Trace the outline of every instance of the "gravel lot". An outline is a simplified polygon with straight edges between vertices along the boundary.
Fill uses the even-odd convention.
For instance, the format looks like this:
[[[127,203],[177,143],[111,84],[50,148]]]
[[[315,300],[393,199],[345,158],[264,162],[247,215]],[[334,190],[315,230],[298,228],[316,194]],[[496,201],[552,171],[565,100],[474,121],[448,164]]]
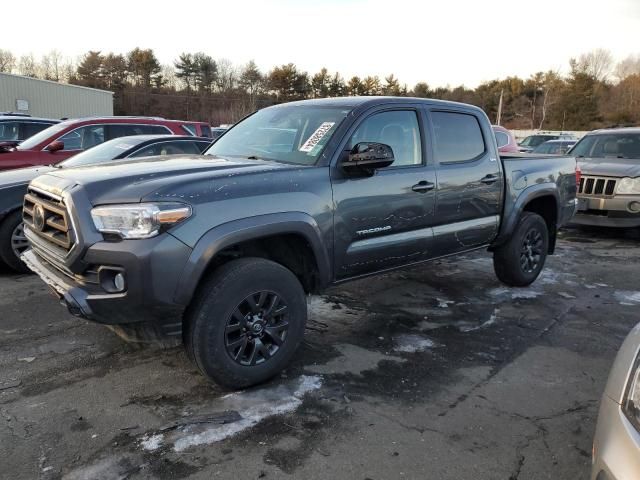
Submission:
[[[311,312],[305,344],[286,374],[264,386],[232,394],[206,382],[189,362],[181,347],[163,348],[126,344],[107,328],[68,315],[36,277],[0,273],[0,477],[10,479],[209,479],[213,478],[398,479],[588,479],[592,439],[599,400],[613,358],[625,335],[637,321],[640,302],[640,232],[570,229],[563,232],[557,255],[551,258],[541,278],[529,289],[507,289],[494,278],[490,257],[484,252],[359,281],[309,299]]]

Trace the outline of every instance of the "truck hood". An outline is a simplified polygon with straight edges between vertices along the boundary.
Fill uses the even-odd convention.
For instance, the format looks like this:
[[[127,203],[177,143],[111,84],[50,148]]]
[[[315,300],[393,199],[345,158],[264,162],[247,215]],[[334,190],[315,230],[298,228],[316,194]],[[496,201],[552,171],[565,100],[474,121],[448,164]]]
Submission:
[[[622,177],[636,177],[640,176],[640,159],[601,158],[578,158],[577,160],[583,175],[603,176]]]
[[[301,168],[281,163],[241,158],[224,158],[202,155],[176,155],[163,157],[151,157],[143,159],[116,161],[102,165],[63,169],[55,169],[34,180],[31,184],[58,193],[81,185],[93,205],[117,203],[139,202],[150,198],[154,200],[179,200],[183,198],[184,186],[196,184],[205,185],[208,190],[213,189],[224,179],[228,182],[228,178],[290,168]]]

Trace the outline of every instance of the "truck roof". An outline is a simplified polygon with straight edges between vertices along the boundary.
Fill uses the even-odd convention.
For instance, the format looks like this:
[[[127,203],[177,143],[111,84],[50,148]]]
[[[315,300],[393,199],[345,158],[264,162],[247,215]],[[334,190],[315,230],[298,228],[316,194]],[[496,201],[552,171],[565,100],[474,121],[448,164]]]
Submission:
[[[269,108],[274,108],[290,106],[315,105],[320,106],[340,106],[348,108],[365,107],[370,107],[383,104],[392,104],[423,103],[429,105],[442,106],[440,107],[454,106],[458,108],[471,109],[482,112],[482,110],[478,107],[463,103],[436,99],[417,97],[376,96],[354,96],[350,97],[339,97],[312,99],[296,101],[280,104]]]

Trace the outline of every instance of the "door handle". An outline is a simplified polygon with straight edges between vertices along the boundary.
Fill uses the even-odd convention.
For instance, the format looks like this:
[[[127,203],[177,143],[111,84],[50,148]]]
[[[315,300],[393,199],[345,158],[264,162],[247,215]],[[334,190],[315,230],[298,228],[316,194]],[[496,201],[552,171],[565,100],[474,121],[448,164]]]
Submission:
[[[416,192],[423,193],[425,193],[435,188],[435,184],[427,181],[422,180],[424,181],[421,181],[417,184],[412,186],[412,190]]]
[[[497,175],[492,174],[488,174],[479,181],[487,185],[495,183],[499,178]]]

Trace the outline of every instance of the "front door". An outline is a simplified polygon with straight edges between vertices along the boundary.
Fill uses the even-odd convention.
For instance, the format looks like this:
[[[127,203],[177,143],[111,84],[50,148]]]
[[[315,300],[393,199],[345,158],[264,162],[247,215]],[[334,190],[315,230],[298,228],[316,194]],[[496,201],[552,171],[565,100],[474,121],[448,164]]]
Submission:
[[[387,144],[392,148],[395,160],[391,166],[378,170],[371,176],[346,174],[337,166],[332,166],[332,182],[335,208],[334,223],[334,272],[337,280],[343,279],[423,260],[431,255],[432,225],[435,207],[436,180],[434,165],[427,161],[423,140],[424,123],[419,108],[395,108],[376,111],[366,115],[352,131],[342,148],[342,155],[348,155],[349,150],[358,142],[377,142]]]

